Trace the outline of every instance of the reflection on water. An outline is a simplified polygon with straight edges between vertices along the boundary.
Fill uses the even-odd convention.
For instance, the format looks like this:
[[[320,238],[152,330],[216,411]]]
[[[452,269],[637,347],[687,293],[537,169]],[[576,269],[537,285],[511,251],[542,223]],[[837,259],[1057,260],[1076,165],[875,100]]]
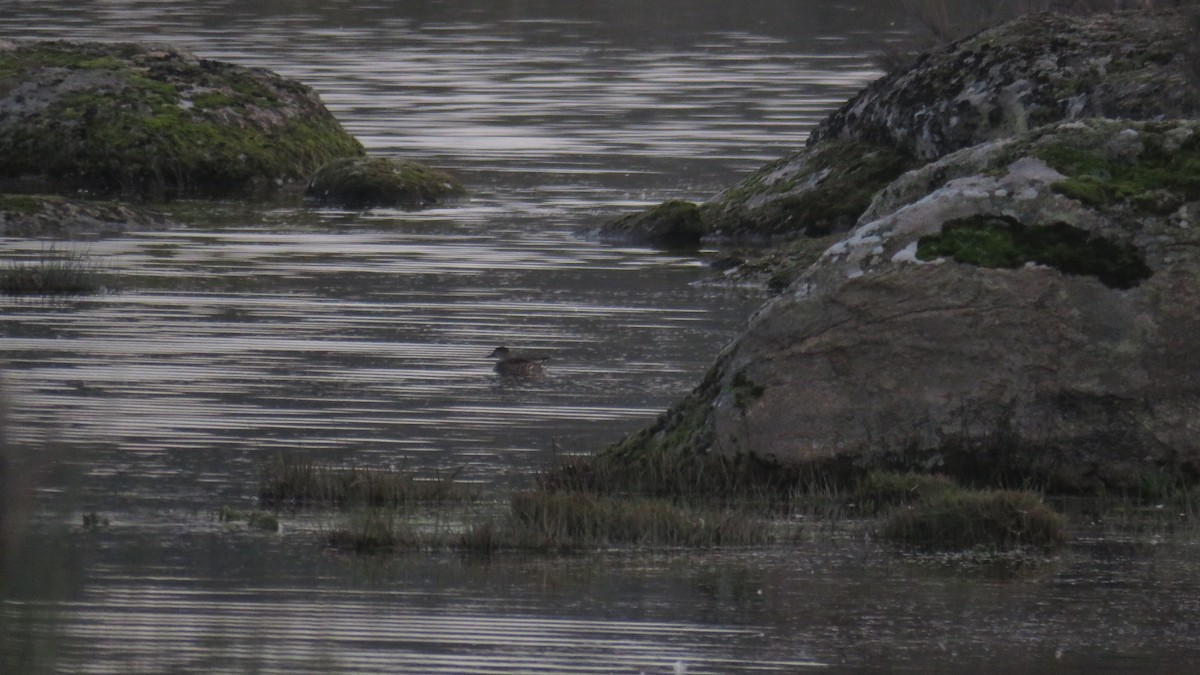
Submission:
[[[290,206],[182,205],[189,228],[77,244],[119,279],[114,293],[60,301],[0,300],[0,345],[14,399],[15,439],[46,452],[33,542],[22,554],[18,587],[0,607],[0,668],[46,665],[64,672],[575,672],[666,673],[795,672],[822,666],[1050,670],[1120,663],[1167,669],[1195,657],[1199,596],[1186,545],[1111,555],[1085,545],[1030,573],[972,577],[903,559],[867,541],[824,540],[785,550],[474,561],[439,555],[360,560],[322,551],[316,540],[331,516],[285,516],[282,534],[251,532],[213,522],[220,505],[252,506],[258,465],[278,452],[299,451],[323,460],[433,472],[466,465],[465,478],[504,487],[519,482],[555,452],[597,448],[640,426],[688,390],[761,298],[756,292],[706,284],[712,273],[691,257],[591,242],[573,235],[612,214],[669,198],[703,198],[803,142],[812,124],[874,75],[868,51],[895,27],[899,3],[795,1],[523,2],[207,2],[103,0],[4,4],[0,36],[162,40],[186,44],[203,56],[268,67],[308,82],[372,152],[410,157],[455,170],[475,192],[464,206],[423,212],[314,213]],[[500,343],[550,354],[547,379],[518,385],[496,380],[486,355]],[[4,258],[39,255],[46,243],[2,240]],[[85,532],[77,523],[90,511],[110,519],[107,527]]]

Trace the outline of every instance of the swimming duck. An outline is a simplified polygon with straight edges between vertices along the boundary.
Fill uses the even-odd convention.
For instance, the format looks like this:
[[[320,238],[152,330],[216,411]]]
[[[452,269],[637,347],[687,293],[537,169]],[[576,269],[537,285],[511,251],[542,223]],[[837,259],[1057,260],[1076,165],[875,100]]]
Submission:
[[[542,364],[550,358],[548,356],[530,357],[515,355],[507,346],[499,346],[489,356],[489,358],[496,358],[495,371],[502,376],[513,377],[539,377],[545,374],[544,368]]]

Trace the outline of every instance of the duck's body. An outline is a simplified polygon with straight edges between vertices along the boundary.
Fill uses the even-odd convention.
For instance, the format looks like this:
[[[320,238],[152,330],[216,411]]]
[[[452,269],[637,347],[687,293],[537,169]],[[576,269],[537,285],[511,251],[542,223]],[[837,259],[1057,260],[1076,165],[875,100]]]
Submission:
[[[544,375],[545,370],[542,364],[550,358],[545,356],[535,357],[518,356],[505,346],[499,346],[488,357],[497,359],[494,369],[499,375],[507,377],[539,377]]]

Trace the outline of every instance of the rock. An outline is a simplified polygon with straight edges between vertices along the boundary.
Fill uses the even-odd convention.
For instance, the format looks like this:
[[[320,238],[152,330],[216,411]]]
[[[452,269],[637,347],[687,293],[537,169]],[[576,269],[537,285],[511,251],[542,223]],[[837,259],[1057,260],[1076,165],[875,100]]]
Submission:
[[[1183,118],[1200,116],[1200,78],[1196,77],[1195,33],[1179,10],[1154,13],[1101,14],[1085,19],[1046,13],[1027,16],[927,53],[908,68],[874,82],[816,128],[806,148],[766,166],[700,205],[703,239],[713,243],[770,245],[804,236],[817,237],[849,230],[877,191],[904,172],[953,151],[1018,134],[1057,121],[1096,117],[1140,119]],[[804,261],[790,263],[785,259],[757,260],[748,256],[755,267],[766,271],[766,278],[795,277]],[[639,216],[627,216],[601,227],[603,233],[624,233],[644,243],[658,244],[652,233],[626,227]]]
[[[654,442],[687,451],[745,454],[792,467],[935,468],[973,480],[1031,480],[1063,490],[1134,487],[1149,476],[1200,474],[1200,353],[1190,340],[1200,329],[1200,228],[1200,122],[1086,121],[1063,123],[956,153],[905,176],[880,193],[853,233],[831,248],[783,295],[763,308],[690,397],[622,448],[625,453]]]
[[[160,214],[111,202],[93,202],[46,195],[0,195],[0,236],[9,237],[56,239],[93,239],[121,234],[132,230],[145,231],[166,229],[175,225]]]
[[[53,191],[80,189],[100,193],[151,197],[244,195],[306,179],[317,167],[334,158],[363,154],[362,146],[342,129],[311,88],[268,71],[203,59],[171,47],[138,44],[19,41],[0,47],[0,158],[0,181],[33,185]]]
[[[1047,13],[1025,16],[927,53],[908,69],[877,80],[819,125],[810,138],[810,144],[835,139],[851,139],[891,146],[928,162],[956,150],[1020,133],[1057,121],[1094,117],[1145,119],[1196,117],[1200,112],[1200,90],[1190,72],[1188,52],[1196,41],[1181,10],[1152,13],[1128,12],[1077,18]]]
[[[766,243],[794,238],[800,235],[815,237],[849,230],[869,204],[875,193],[915,164],[905,154],[890,147],[849,140],[836,140],[813,145],[766,166],[705,202],[704,209],[709,239],[717,241]]]
[[[617,219],[601,227],[600,236],[673,249],[698,248],[707,229],[700,209],[695,203],[679,200],[672,200],[638,213],[632,214]]]
[[[670,247],[697,246],[703,241],[725,244],[760,245],[783,242],[803,236],[814,237],[848,230],[867,206],[875,193],[914,164],[900,152],[885,146],[839,140],[812,146],[767,165],[698,206],[689,202],[669,201],[642,212],[620,217],[600,227],[600,235],[649,245]]]
[[[453,198],[465,196],[466,191],[458,181],[447,173],[410,161],[378,157],[354,157],[335,160],[323,166],[310,178],[305,191],[305,199],[318,205],[354,208],[379,207],[417,208],[444,203]]]

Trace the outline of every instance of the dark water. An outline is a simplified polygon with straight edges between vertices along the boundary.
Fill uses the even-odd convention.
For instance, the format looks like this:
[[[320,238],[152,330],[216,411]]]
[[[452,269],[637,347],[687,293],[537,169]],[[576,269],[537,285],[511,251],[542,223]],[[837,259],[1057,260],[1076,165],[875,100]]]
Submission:
[[[203,56],[267,67],[312,84],[347,127],[375,153],[415,158],[457,172],[475,193],[467,205],[424,212],[313,213],[290,205],[193,204],[188,229],[76,244],[120,279],[115,292],[54,303],[0,300],[0,343],[19,444],[42,455],[33,533],[0,624],[8,653],[33,655],[15,667],[70,672],[796,672],[818,667],[976,670],[1169,669],[1192,666],[1200,618],[1192,543],[1119,547],[1086,542],[1033,569],[1004,574],[900,556],[868,541],[820,534],[786,549],[471,561],[444,554],[361,560],[324,551],[317,536],[333,517],[285,518],[282,534],[254,533],[213,521],[219,506],[252,507],[257,467],[280,451],[369,466],[405,466],[428,474],[465,467],[463,477],[502,488],[519,483],[558,452],[596,449],[641,426],[691,387],[761,298],[757,291],[711,284],[714,274],[695,258],[598,243],[574,234],[616,213],[670,198],[703,199],[763,163],[802,144],[814,122],[876,75],[869,56],[879,40],[906,31],[894,3],[772,2],[157,2],[0,2],[0,36],[181,42]],[[516,387],[496,380],[484,355],[500,342],[552,355],[550,377]],[[5,259],[39,255],[48,242],[1,240]],[[94,533],[78,527],[90,511],[111,521]]]

